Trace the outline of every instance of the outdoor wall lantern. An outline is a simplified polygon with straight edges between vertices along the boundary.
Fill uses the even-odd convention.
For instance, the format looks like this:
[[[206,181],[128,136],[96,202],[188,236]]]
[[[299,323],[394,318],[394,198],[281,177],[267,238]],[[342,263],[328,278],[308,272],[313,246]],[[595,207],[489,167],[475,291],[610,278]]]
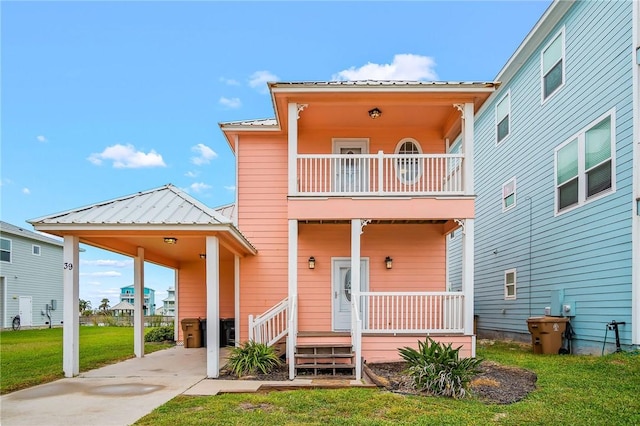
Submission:
[[[164,242],[168,244],[176,244],[177,242],[177,238],[173,237],[164,237]]]
[[[375,119],[381,116],[382,113],[381,110],[376,107],[377,108],[372,109],[368,111],[369,116],[373,119]]]
[[[315,269],[315,259],[312,255],[308,260],[308,268],[311,269]]]
[[[385,259],[386,270],[387,269],[392,269],[393,263],[393,259],[389,256],[388,255]]]
[[[207,257],[205,253],[200,253],[199,255],[200,259],[204,259],[203,260],[207,258],[205,257]]]

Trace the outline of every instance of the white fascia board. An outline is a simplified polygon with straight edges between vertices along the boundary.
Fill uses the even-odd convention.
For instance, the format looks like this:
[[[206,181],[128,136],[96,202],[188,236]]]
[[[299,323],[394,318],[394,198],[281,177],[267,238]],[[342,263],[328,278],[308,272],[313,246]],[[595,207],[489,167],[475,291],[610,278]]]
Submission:
[[[471,85],[467,86],[461,85],[445,85],[423,86],[414,86],[410,87],[400,86],[335,86],[311,87],[307,86],[303,87],[284,87],[271,89],[275,93],[308,93],[312,92],[319,93],[344,93],[367,92],[398,93],[398,92],[407,93],[436,93],[440,92],[451,93],[462,93],[466,92],[479,93],[487,93],[494,92],[499,82],[492,82],[490,83],[484,83],[477,85]]]

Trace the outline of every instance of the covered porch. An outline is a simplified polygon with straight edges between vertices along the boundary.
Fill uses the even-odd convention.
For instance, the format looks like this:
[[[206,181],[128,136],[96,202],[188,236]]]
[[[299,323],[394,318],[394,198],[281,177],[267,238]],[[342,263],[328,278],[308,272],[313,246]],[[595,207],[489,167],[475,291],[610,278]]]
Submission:
[[[181,341],[180,318],[193,316],[206,318],[209,324],[217,325],[221,317],[221,301],[227,301],[225,309],[237,312],[237,299],[239,292],[239,263],[241,257],[257,254],[256,250],[234,225],[233,220],[202,204],[173,185],[167,185],[159,188],[77,209],[35,219],[29,221],[37,230],[64,238],[63,261],[64,302],[63,351],[63,369],[66,377],[72,377],[79,374],[79,326],[78,307],[79,303],[80,243],[132,257],[134,261],[134,354],[139,358],[144,356],[143,290],[145,285],[144,264],[150,262],[175,270],[175,282],[167,284],[175,286],[177,304],[174,328],[176,340]],[[207,377],[218,378],[221,363],[219,347],[220,329],[216,326],[206,327],[206,341],[211,342],[206,349]],[[196,287],[200,293],[193,293]]]

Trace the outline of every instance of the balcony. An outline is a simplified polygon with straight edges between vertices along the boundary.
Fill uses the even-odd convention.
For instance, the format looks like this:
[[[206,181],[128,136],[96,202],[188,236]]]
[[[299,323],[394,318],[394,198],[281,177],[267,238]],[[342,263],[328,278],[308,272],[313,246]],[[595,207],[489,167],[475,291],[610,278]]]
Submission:
[[[464,195],[463,154],[418,154],[414,155],[396,154],[385,154],[381,150],[376,154],[298,154],[296,164],[297,192],[289,195],[306,196],[371,196],[378,197]]]

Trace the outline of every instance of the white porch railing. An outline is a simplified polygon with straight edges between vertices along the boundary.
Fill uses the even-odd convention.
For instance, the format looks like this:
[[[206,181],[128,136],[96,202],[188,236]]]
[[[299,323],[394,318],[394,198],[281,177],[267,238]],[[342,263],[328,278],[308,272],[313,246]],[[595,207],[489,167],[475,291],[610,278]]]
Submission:
[[[257,343],[263,343],[269,346],[274,344],[288,333],[288,324],[289,320],[288,309],[289,304],[286,298],[262,314],[258,316],[249,315],[249,339]]]
[[[416,195],[462,195],[464,190],[463,185],[462,166],[464,154],[422,154],[418,155],[386,154],[380,151],[376,154],[301,154],[297,155],[297,195],[343,196],[348,195],[378,196]]]
[[[362,332],[374,333],[464,333],[464,296],[462,292],[361,292],[361,301],[363,308]]]

